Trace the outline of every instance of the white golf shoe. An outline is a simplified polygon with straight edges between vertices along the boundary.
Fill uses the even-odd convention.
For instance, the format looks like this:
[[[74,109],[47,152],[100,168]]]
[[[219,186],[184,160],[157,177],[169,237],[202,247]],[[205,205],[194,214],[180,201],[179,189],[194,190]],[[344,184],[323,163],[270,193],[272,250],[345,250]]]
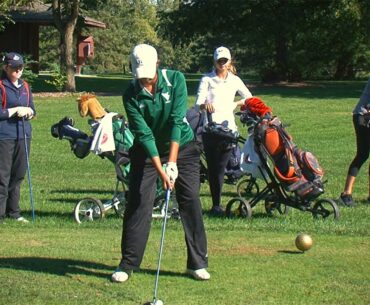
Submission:
[[[121,283],[126,282],[129,278],[129,274],[126,272],[118,268],[117,268],[113,274],[112,274],[111,278],[112,282]]]
[[[187,272],[190,276],[191,275],[194,279],[203,281],[205,280],[209,280],[211,276],[210,275],[205,268],[203,268],[201,269],[194,270],[188,269]]]
[[[29,221],[23,217],[20,217],[16,218],[17,223],[18,222],[25,223],[29,223]]]

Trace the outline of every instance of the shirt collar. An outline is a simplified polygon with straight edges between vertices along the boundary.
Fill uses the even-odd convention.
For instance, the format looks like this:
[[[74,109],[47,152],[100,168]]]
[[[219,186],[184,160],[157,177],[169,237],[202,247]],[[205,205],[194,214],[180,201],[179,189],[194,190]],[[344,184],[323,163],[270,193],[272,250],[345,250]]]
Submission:
[[[227,77],[224,79],[219,78],[216,73],[216,72],[215,68],[211,73],[211,77],[214,79],[218,82],[225,82],[229,80],[230,79],[230,75],[231,73],[229,70],[227,73]]]
[[[148,92],[145,88],[143,88],[137,79],[133,79],[134,83],[135,92],[137,96],[139,95],[152,96],[152,94]],[[157,76],[156,91],[155,91],[156,93],[162,91],[162,90],[164,87],[164,83],[162,74],[161,74],[159,69],[157,69]]]

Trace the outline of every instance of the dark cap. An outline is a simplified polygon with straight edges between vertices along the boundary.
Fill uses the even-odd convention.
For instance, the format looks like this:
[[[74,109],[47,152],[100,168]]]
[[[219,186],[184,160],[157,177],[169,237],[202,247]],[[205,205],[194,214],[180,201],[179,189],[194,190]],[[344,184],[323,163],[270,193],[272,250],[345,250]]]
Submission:
[[[4,56],[3,61],[5,65],[8,65],[13,68],[14,68],[25,65],[22,57],[20,54],[13,52],[9,52],[11,53],[8,53]]]

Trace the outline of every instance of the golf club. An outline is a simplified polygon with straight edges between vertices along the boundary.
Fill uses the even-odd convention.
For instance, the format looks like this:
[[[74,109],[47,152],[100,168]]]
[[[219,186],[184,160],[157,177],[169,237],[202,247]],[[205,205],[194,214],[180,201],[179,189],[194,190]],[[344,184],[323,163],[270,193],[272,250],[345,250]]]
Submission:
[[[35,213],[33,197],[32,186],[30,171],[29,157],[28,152],[28,145],[26,136],[25,125],[25,120],[23,116],[22,118],[22,123],[24,139],[25,150],[27,167],[28,181],[30,197],[30,200],[32,212],[32,220],[35,221]]]
[[[155,280],[154,293],[153,301],[148,304],[153,305],[164,305],[163,301],[159,300],[157,297],[158,285],[159,277],[160,265],[162,256],[164,241],[167,218],[168,209],[171,191],[168,189],[166,190],[165,199],[165,213],[163,219],[162,230],[160,244],[159,256],[158,259],[157,268]]]

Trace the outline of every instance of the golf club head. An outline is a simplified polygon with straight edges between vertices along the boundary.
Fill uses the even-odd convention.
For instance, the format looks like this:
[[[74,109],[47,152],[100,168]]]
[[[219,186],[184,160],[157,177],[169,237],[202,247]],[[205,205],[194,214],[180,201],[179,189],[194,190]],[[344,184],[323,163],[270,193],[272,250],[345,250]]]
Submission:
[[[151,302],[148,302],[143,305],[164,305],[163,301],[160,300],[160,299],[156,299]]]
[[[162,301],[158,299],[156,300],[151,301],[153,302],[147,302],[142,305],[164,305],[163,301]]]

